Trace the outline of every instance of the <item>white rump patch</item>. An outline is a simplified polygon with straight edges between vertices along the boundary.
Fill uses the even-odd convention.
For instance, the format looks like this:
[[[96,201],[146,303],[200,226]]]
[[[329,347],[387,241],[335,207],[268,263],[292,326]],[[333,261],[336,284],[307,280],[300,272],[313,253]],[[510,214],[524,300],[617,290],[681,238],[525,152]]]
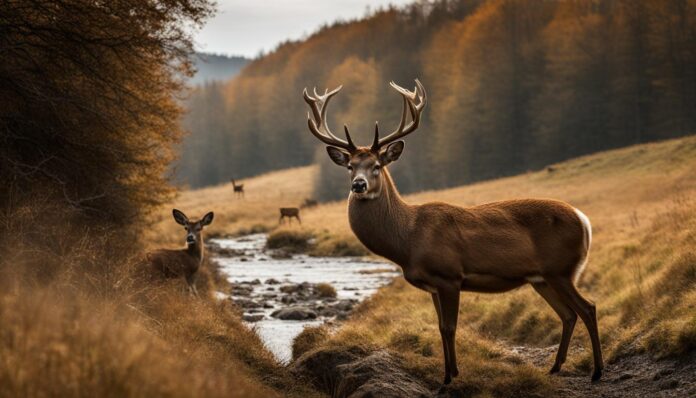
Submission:
[[[574,275],[574,283],[577,283],[577,281],[584,270],[588,261],[589,251],[591,245],[592,235],[592,229],[590,221],[588,217],[582,212],[574,207],[574,210],[578,216],[583,226],[584,234],[584,249],[585,251],[578,265]]]

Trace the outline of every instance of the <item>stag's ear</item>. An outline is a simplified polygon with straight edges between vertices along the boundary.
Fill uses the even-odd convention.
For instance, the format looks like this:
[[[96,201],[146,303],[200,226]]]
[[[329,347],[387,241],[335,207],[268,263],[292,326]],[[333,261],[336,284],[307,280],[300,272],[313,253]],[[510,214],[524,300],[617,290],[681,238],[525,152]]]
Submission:
[[[350,154],[336,147],[331,146],[327,146],[327,151],[329,155],[333,162],[340,166],[347,167],[350,159]]]
[[[185,225],[187,224],[188,220],[187,216],[184,213],[177,209],[173,209],[172,213],[175,220],[178,224],[186,226]]]
[[[386,165],[399,159],[399,158],[403,151],[405,145],[404,141],[396,141],[396,142],[389,144],[385,150],[380,153],[379,158],[380,156],[380,161],[382,165]]]
[[[212,212],[208,212],[201,220],[201,224],[202,226],[206,226],[212,223],[214,215],[214,213]]]

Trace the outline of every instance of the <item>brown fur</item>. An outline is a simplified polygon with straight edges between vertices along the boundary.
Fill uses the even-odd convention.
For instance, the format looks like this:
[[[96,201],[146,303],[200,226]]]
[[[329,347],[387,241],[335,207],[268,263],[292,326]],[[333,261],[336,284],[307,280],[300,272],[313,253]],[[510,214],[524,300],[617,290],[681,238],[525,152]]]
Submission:
[[[187,247],[179,250],[163,249],[152,252],[147,254],[148,261],[154,272],[167,278],[175,278],[184,277],[191,293],[198,297],[198,293],[195,283],[196,274],[202,263],[204,258],[204,244],[202,234],[203,228],[211,223],[213,218],[212,212],[206,214],[202,219],[192,222],[179,210],[174,209],[173,214],[176,222],[184,226],[187,232]]]
[[[352,175],[368,175],[369,191],[361,194],[350,193],[348,209],[350,226],[360,241],[369,249],[401,266],[406,280],[415,286],[431,293],[438,314],[446,359],[445,384],[458,374],[454,344],[460,290],[490,293],[504,292],[530,283],[558,314],[563,323],[563,332],[556,361],[551,371],[556,373],[564,362],[577,315],[581,316],[591,335],[595,360],[594,381],[600,377],[603,366],[594,305],[578,293],[572,281],[589,249],[587,232],[573,207],[563,202],[549,199],[526,199],[502,201],[466,208],[435,202],[419,205],[409,205],[402,200],[385,165],[391,161],[384,153],[376,154],[369,148],[359,148],[345,159],[337,160],[351,166]],[[381,162],[380,172],[369,172]]]
[[[296,218],[301,225],[301,220],[299,214],[301,209],[297,208],[280,208],[279,211],[280,211],[279,224],[282,223],[283,219],[287,217],[288,218],[288,222],[291,223],[292,218]]]

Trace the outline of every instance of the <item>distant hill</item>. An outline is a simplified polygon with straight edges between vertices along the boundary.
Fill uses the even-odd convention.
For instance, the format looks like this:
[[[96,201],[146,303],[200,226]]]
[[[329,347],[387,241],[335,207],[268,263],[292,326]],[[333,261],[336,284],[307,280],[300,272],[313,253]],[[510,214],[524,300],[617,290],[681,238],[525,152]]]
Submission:
[[[190,81],[192,85],[198,85],[210,81],[226,81],[237,75],[246,64],[250,62],[250,59],[240,56],[231,56],[215,54],[201,53],[196,53],[195,58],[195,64],[197,71],[193,78]]]

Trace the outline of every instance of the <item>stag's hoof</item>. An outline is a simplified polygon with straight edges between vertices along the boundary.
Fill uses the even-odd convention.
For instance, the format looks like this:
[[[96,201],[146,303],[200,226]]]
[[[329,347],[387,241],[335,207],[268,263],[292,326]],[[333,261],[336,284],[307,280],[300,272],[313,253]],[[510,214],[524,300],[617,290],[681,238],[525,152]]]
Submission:
[[[591,379],[593,383],[599,381],[602,375],[602,369],[595,369],[595,370],[592,375],[592,377]]]
[[[555,363],[551,369],[550,368],[549,374],[555,374],[559,372],[560,372],[561,368],[561,364],[557,363]]]
[[[450,375],[448,373],[445,377],[443,382],[443,386],[449,385],[450,384],[452,379]]]

